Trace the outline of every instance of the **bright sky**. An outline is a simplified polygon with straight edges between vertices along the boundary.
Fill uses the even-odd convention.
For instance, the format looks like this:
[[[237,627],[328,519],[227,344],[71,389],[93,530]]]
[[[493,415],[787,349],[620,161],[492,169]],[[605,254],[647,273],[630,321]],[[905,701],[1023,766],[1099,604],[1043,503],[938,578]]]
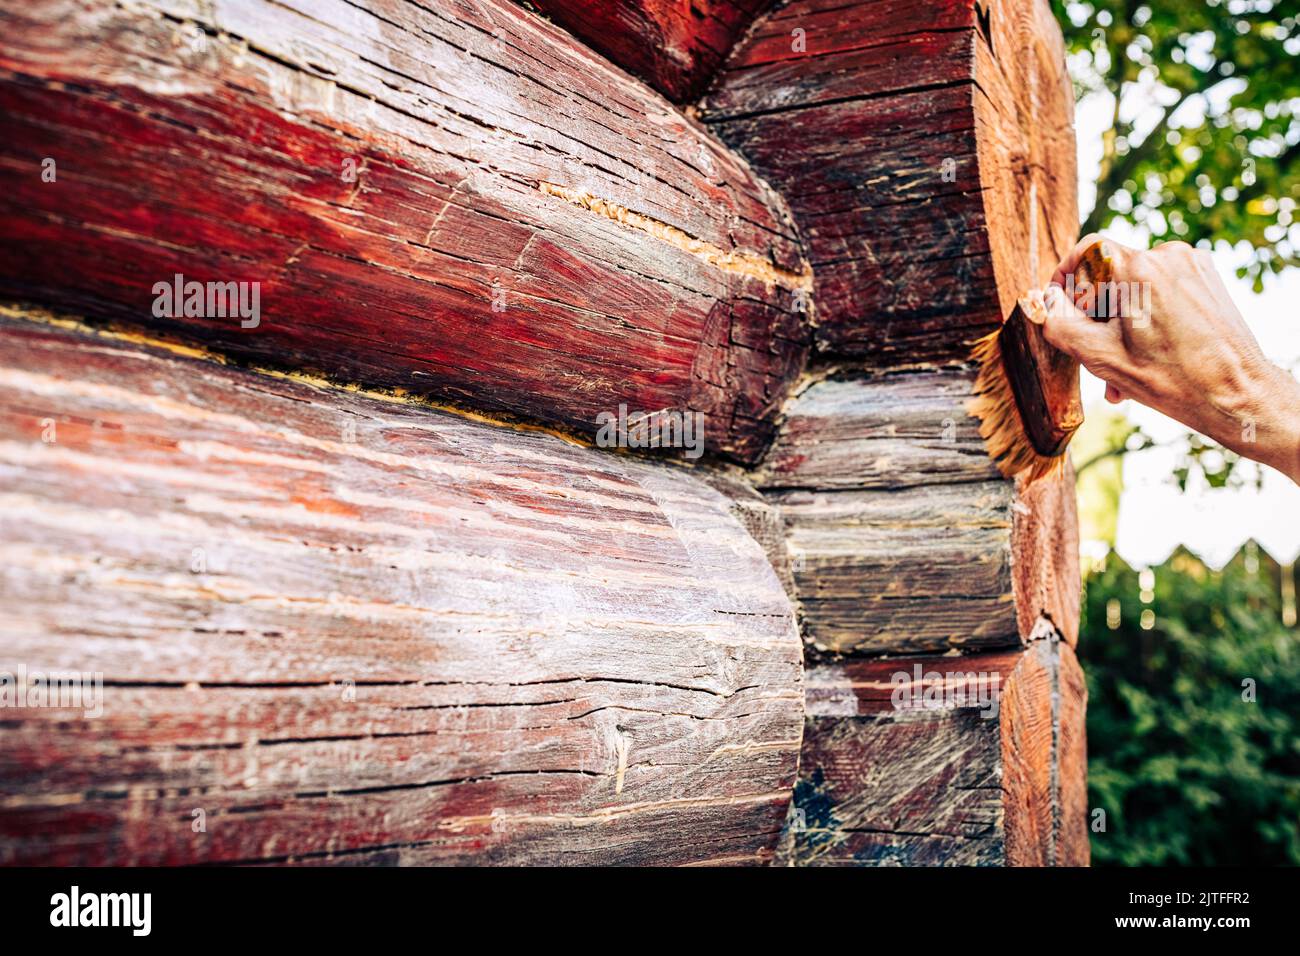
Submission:
[[[1197,474],[1182,494],[1170,476],[1178,456],[1176,448],[1155,448],[1126,457],[1116,549],[1128,563],[1137,567],[1161,563],[1180,542],[1212,566],[1219,567],[1253,536],[1277,561],[1294,561],[1300,553],[1300,488],[1278,472],[1249,463],[1243,467],[1248,489],[1209,489]],[[1236,303],[1269,359],[1300,375],[1300,268],[1267,279],[1264,293],[1257,294],[1234,273],[1243,258],[1225,244],[1212,255]],[[1107,94],[1095,94],[1080,102],[1076,109],[1080,184],[1080,209],[1085,212],[1092,207],[1102,151],[1102,134],[1110,126],[1114,100]],[[1132,401],[1126,401],[1117,407],[1158,442],[1170,441],[1187,432],[1185,427]],[[1084,371],[1083,393],[1085,407],[1104,402],[1104,383]],[[1140,248],[1148,244],[1145,232],[1124,227],[1105,230],[1117,241]],[[1254,490],[1255,467],[1264,472],[1262,491]]]

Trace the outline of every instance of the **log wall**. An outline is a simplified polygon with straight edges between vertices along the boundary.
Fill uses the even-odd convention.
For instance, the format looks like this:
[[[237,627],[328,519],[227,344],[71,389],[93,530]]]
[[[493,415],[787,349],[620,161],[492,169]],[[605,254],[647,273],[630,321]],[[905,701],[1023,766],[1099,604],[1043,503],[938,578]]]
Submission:
[[[997,475],[966,412],[969,340],[995,327],[1020,292],[1045,280],[1077,229],[1073,137],[1059,32],[1043,0],[788,3],[538,0],[534,5],[456,0],[150,0],[118,6],[74,0],[0,1],[0,161],[13,183],[0,200],[0,295],[86,317],[66,320],[26,305],[6,307],[0,326],[0,506],[7,528],[0,664],[103,673],[104,716],[31,708],[0,727],[0,862],[1050,864],[1086,863],[1084,687],[1076,662],[1078,574],[1072,475],[1023,488]],[[602,412],[701,412],[709,455],[690,469],[590,445]],[[259,320],[154,312],[155,282],[260,281]],[[993,701],[900,706],[932,697],[938,681],[992,685]]]
[[[782,517],[791,579],[812,667],[800,781],[781,859],[795,865],[905,863],[1085,864],[1083,686],[1070,649],[1077,637],[1079,563],[1072,474],[1026,488],[1000,478],[964,408],[974,376],[965,364],[973,339],[995,328],[1023,291],[1047,280],[1077,231],[1072,105],[1059,31],[1040,0],[844,3],[834,0],[792,0],[759,19],[738,43],[701,104],[702,118],[784,194],[807,245],[814,275],[815,356],[754,479]],[[1006,697],[996,720],[962,707],[900,712],[854,695],[919,661],[939,674],[999,674]],[[828,712],[818,702],[823,684],[850,688]]]
[[[1071,649],[1078,636],[1078,548],[1071,477],[1020,487],[1001,478],[982,449],[974,422],[963,409],[970,373],[948,372],[829,378],[811,384],[792,402],[785,427],[756,480],[781,517],[789,554],[790,578],[810,656],[807,716],[794,812],[779,858],[790,865],[1076,865],[1088,861],[1083,718],[1086,693]],[[936,701],[932,708],[893,707],[893,675],[902,674],[909,700],[949,681],[990,680],[999,709]]]
[[[641,78],[677,103],[693,102],[721,66],[735,42],[764,8],[773,5],[773,0],[547,0],[529,0],[534,7],[617,64]]]
[[[1023,649],[940,657],[856,658],[816,666],[809,670],[803,754],[791,822],[783,836],[777,862],[791,866],[928,865],[1076,866],[1087,862],[1086,804],[1082,675],[1069,645],[1050,636]]]
[[[794,0],[760,19],[735,49],[701,106],[704,119],[785,196],[807,240],[816,280],[817,347],[881,369],[927,361],[964,361],[971,341],[996,328],[1025,289],[1046,281],[1078,229],[1072,99],[1059,29],[1045,0],[956,0],[845,3],[840,0]]]

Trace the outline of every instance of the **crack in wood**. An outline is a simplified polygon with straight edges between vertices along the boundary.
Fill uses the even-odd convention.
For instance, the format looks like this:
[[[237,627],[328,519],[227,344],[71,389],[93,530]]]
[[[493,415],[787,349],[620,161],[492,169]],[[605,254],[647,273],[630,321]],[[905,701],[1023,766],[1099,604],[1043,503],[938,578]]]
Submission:
[[[561,186],[541,180],[536,187],[545,195],[552,196],[581,207],[628,227],[640,231],[683,251],[728,274],[760,281],[769,286],[777,286],[793,291],[810,292],[813,286],[813,270],[806,265],[802,270],[796,271],[776,265],[768,258],[741,250],[725,250],[715,244],[694,237],[674,226],[583,190]]]

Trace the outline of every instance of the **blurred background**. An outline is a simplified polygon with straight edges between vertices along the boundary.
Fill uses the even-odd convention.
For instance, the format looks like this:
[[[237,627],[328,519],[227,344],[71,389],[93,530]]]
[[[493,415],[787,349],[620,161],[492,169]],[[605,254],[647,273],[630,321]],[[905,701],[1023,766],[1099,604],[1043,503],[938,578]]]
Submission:
[[[1092,854],[1094,865],[1300,864],[1300,630],[1297,626],[1297,557],[1300,553],[1300,489],[1282,475],[1236,456],[1159,414],[1128,401],[1113,407],[1102,399],[1104,384],[1085,373],[1086,424],[1071,447],[1078,480],[1085,593],[1080,648],[1089,688],[1088,727]],[[1210,249],[1233,298],[1272,362],[1300,373],[1300,228],[1294,221],[1300,188],[1296,157],[1300,150],[1300,0],[1101,0],[1085,3],[1052,1],[1065,34],[1076,99],[1082,226],[1138,248],[1177,239]]]

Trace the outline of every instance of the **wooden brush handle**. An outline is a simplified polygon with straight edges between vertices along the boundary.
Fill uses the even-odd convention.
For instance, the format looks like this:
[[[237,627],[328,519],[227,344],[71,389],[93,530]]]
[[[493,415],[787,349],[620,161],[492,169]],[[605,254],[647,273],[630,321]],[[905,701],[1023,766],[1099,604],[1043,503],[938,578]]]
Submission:
[[[1047,460],[1062,455],[1074,433],[1084,421],[1079,384],[1079,364],[1074,358],[1050,345],[1042,331],[1047,317],[1047,307],[1040,295],[1020,299],[1002,328],[999,337],[1003,368],[1020,415],[1024,438],[1037,456]],[[1075,286],[1091,285],[1095,302],[1110,301],[1109,293],[1102,294],[1101,286],[1113,282],[1113,265],[1101,240],[1086,248],[1072,273]],[[1047,472],[1046,467],[1039,465],[1030,471],[1035,477]],[[1100,321],[1108,321],[1107,311],[1098,316],[1094,309],[1094,316]]]
[[[1060,456],[1083,420],[1079,383],[1079,363],[1047,342],[1042,326],[1047,317],[1042,297],[1027,297],[1020,300],[1003,327],[1000,339],[1004,369],[1018,407],[1026,439],[1037,455],[1049,458]],[[1099,240],[1085,249],[1076,265],[1073,276],[1075,286],[1091,286],[1096,304],[1102,286],[1113,281],[1113,262],[1106,253],[1104,242]],[[1108,321],[1108,313],[1093,311],[1098,321]]]
[[[1105,240],[1098,240],[1085,249],[1080,258],[1073,273],[1076,286],[1086,284],[1096,288],[1110,284],[1114,281],[1112,260],[1106,253]],[[1092,317],[1097,321],[1106,322],[1112,317],[1107,311],[1097,310]]]

